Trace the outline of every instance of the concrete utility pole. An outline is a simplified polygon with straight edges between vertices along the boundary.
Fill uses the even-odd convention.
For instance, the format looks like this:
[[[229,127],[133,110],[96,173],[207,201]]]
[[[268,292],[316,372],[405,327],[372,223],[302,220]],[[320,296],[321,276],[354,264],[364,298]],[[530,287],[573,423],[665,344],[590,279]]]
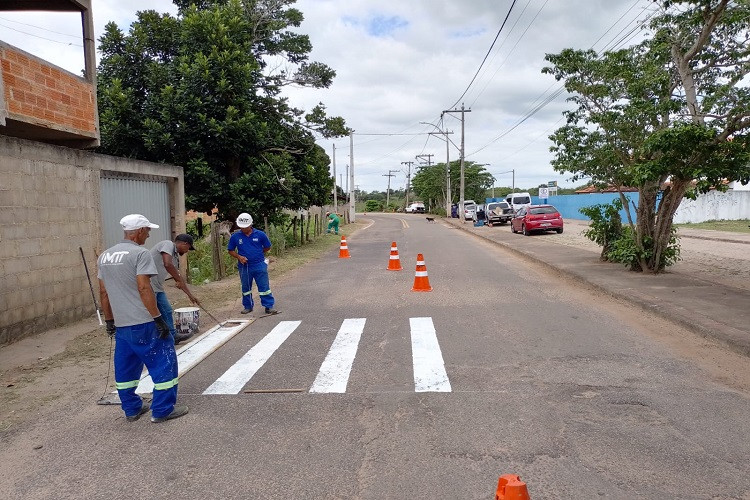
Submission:
[[[353,129],[350,133],[350,163],[351,167],[350,176],[350,181],[349,185],[354,189],[354,164],[353,141],[353,136],[354,132]],[[350,222],[355,222],[355,205],[354,196],[350,195],[350,204],[349,208],[350,214]]]
[[[428,167],[432,165],[431,158],[431,157],[435,155],[431,154],[422,154],[420,155],[416,155],[415,158],[418,162],[423,158],[427,157],[427,165]]]
[[[333,143],[333,154],[332,158],[333,172],[334,185],[333,190],[333,200],[334,208],[333,212],[336,213],[338,212],[337,207],[337,196],[336,173],[336,147]]]
[[[400,163],[403,164],[401,165],[406,164],[408,168],[407,177],[406,191],[405,196],[405,206],[406,208],[409,204],[409,200],[408,195],[409,197],[410,183],[410,176],[411,166],[415,163],[412,161],[408,161]]]
[[[444,110],[443,113],[461,113],[461,136],[460,159],[460,189],[459,212],[459,216],[462,223],[466,223],[463,215],[465,196],[464,162],[465,152],[465,123],[464,114],[472,110],[466,110],[463,103],[462,104],[461,109],[448,110]]]
[[[395,176],[394,172],[399,172],[396,170],[390,170],[389,169],[388,174],[382,174],[382,176],[384,176],[388,177],[387,199],[386,204],[386,211],[389,205],[390,184],[390,178]]]
[[[446,217],[451,217],[450,213],[452,197],[451,195],[450,172],[450,163],[449,146],[451,142],[448,136],[454,132],[443,131],[438,127],[432,123],[424,122],[419,122],[423,124],[428,124],[434,127],[439,131],[438,133],[445,136],[444,139],[446,143]],[[436,134],[435,132],[429,132],[430,136]]]

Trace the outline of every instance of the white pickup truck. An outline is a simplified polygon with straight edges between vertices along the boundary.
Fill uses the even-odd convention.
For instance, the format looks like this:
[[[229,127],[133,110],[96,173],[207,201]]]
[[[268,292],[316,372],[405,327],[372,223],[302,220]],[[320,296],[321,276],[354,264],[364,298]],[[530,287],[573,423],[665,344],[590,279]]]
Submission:
[[[423,202],[414,202],[405,208],[405,212],[408,213],[425,213],[425,207]]]

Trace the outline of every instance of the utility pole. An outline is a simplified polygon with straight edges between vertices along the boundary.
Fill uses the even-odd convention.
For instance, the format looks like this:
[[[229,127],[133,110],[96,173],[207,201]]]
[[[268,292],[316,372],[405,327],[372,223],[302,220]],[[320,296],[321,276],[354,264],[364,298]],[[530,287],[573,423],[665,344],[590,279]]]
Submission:
[[[354,132],[353,129],[350,133],[350,163],[351,167],[350,176],[350,184],[354,190],[354,163],[353,140],[353,136]],[[350,195],[350,205],[349,209],[350,213],[350,222],[354,222],[356,217],[355,216],[355,206],[354,197]]]
[[[409,200],[408,195],[409,197],[410,183],[410,176],[411,166],[415,163],[412,161],[408,161],[400,163],[403,164],[401,165],[406,164],[408,168],[407,177],[406,191],[405,196],[405,207],[409,205]]]
[[[337,206],[337,196],[336,173],[336,147],[333,143],[333,154],[332,158],[333,172],[333,176],[334,184],[333,193],[334,213],[338,213]]]
[[[464,114],[472,110],[466,110],[463,103],[462,104],[461,109],[448,110],[444,110],[443,113],[461,113],[461,136],[460,159],[460,192],[459,215],[462,223],[466,223],[463,215],[465,196],[464,161],[465,155],[465,123]]]
[[[419,122],[423,124],[428,124],[434,127],[439,130],[439,135],[444,135],[444,139],[446,143],[446,212],[446,216],[450,218],[451,214],[450,211],[452,198],[451,194],[450,173],[450,163],[449,146],[451,141],[448,136],[454,132],[443,131],[438,127],[431,123],[423,122]],[[436,134],[436,132],[429,132],[430,135]]]
[[[422,158],[427,158],[427,165],[428,167],[432,165],[431,161],[431,157],[435,155],[432,154],[423,154],[419,155],[416,155],[415,158],[418,162]]]
[[[386,211],[389,205],[390,184],[390,178],[395,176],[394,172],[398,172],[398,170],[390,170],[389,169],[388,174],[382,174],[382,176],[384,176],[388,177],[387,199],[386,204]]]

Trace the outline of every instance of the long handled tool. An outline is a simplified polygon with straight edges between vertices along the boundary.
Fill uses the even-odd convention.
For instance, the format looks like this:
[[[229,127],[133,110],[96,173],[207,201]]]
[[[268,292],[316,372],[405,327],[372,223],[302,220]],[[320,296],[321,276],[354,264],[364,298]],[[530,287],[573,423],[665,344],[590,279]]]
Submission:
[[[200,308],[204,310],[210,318],[220,326],[222,326],[228,321],[224,321],[222,322],[220,321],[214,316],[201,304],[199,304]]]
[[[104,325],[103,324],[98,304],[97,303],[89,271],[85,257],[82,247],[79,247],[87,277],[91,292],[93,301],[100,326]]]

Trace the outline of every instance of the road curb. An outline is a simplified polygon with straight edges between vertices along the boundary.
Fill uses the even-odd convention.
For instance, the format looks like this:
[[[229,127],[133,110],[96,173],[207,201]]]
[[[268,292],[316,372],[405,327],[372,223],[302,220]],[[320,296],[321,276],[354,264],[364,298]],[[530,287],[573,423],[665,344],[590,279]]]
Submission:
[[[554,265],[528,252],[471,230],[471,227],[462,227],[464,225],[446,222],[471,235],[495,244],[509,250],[519,256],[564,276],[575,279],[598,291],[616,299],[625,301],[670,322],[686,329],[704,338],[719,342],[724,346],[739,354],[750,357],[750,336],[744,331],[732,327],[724,323],[720,323],[706,316],[684,307],[645,298],[642,293],[638,296],[623,291],[615,290],[591,279],[585,274]]]

